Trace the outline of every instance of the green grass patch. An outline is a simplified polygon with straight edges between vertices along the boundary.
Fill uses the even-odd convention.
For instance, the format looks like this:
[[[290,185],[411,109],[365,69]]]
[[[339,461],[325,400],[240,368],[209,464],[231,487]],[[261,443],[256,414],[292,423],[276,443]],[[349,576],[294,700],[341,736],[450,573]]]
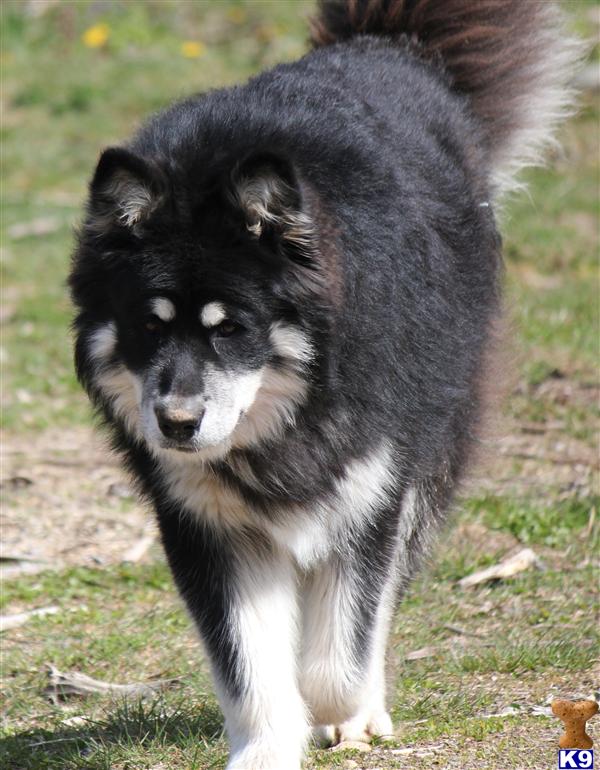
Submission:
[[[107,770],[152,768],[165,761],[190,770],[204,770],[224,767],[226,756],[222,717],[213,699],[196,701],[192,706],[187,700],[157,698],[149,701],[116,701],[109,711],[74,728],[66,726],[58,719],[53,729],[34,730],[0,739],[0,761],[4,762],[3,766],[15,770],[69,770],[79,768],[90,770]]]
[[[600,511],[600,494],[582,499],[574,497],[552,501],[490,495],[466,500],[463,505],[468,516],[483,523],[492,530],[508,532],[524,544],[538,544],[558,548],[566,543],[576,534],[587,526],[592,510]]]
[[[161,561],[145,565],[120,565],[110,569],[98,568],[74,567],[61,572],[50,571],[12,581],[6,581],[3,586],[0,607],[5,608],[9,605],[14,605],[62,602],[67,604],[91,599],[99,594],[110,596],[117,605],[131,597],[133,599],[143,599],[150,595],[169,594],[173,591],[172,579],[165,563]],[[129,591],[135,589],[132,596]]]
[[[471,689],[457,689],[456,681],[450,680],[441,683],[437,677],[431,675],[419,676],[411,675],[405,672],[398,682],[397,693],[398,691],[397,704],[393,711],[394,720],[401,723],[429,719],[439,720],[469,718],[482,713],[492,701],[491,695]]]
[[[506,673],[517,674],[528,671],[538,672],[550,669],[565,669],[571,671],[586,670],[598,656],[596,650],[600,640],[597,628],[590,626],[577,627],[577,633],[560,638],[531,638],[522,641],[511,636],[507,639],[498,641],[489,648],[482,648],[473,653],[465,654],[456,661],[453,667],[459,672],[474,673]]]
[[[410,745],[426,744],[445,737],[452,738],[460,744],[466,739],[471,739],[479,742],[484,741],[487,737],[506,730],[509,725],[518,723],[518,718],[513,717],[469,718],[451,716],[453,712],[448,712],[446,717],[431,719],[425,723],[406,731],[403,736],[403,742]]]

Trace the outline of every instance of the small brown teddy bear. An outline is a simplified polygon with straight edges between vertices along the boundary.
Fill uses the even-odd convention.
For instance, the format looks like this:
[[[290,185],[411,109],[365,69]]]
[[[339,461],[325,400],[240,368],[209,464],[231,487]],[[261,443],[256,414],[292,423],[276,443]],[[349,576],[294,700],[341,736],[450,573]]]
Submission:
[[[592,749],[593,741],[585,730],[585,723],[598,712],[599,707],[597,702],[590,700],[578,701],[556,700],[551,704],[552,712],[564,722],[566,732],[559,738],[559,747],[565,749]]]

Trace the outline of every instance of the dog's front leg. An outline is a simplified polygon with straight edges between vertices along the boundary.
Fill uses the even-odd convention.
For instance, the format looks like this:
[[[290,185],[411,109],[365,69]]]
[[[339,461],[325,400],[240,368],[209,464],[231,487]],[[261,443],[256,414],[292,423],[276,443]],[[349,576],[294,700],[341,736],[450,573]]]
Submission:
[[[236,665],[239,675],[239,687],[235,693],[226,690],[221,697],[231,744],[231,757],[227,770],[298,770],[308,729],[304,706],[297,684],[296,657],[297,618],[296,575],[288,557],[268,549],[258,553],[253,550],[237,560],[231,588],[231,617],[235,630],[238,645]]]
[[[297,605],[295,570],[289,558],[258,538],[223,534],[199,524],[184,524],[181,519],[162,516],[161,523],[164,544],[177,584],[200,631],[209,655],[231,747],[228,770],[299,770],[307,732],[307,723],[304,704],[298,690],[296,671]]]

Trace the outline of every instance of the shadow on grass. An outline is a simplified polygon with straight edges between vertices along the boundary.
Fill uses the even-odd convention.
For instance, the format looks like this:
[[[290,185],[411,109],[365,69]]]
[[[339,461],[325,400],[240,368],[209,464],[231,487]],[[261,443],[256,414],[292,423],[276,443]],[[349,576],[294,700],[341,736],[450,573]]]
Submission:
[[[10,770],[67,770],[78,768],[93,770],[111,770],[115,761],[123,761],[123,767],[138,768],[138,751],[142,747],[147,762],[153,753],[164,754],[165,749],[178,749],[187,756],[215,750],[223,732],[223,716],[214,701],[194,702],[182,699],[174,703],[160,698],[153,701],[118,701],[99,719],[81,717],[82,721],[72,726],[61,722],[51,729],[28,730],[0,739],[0,767]],[[207,767],[204,761],[200,766],[193,762],[192,767]]]

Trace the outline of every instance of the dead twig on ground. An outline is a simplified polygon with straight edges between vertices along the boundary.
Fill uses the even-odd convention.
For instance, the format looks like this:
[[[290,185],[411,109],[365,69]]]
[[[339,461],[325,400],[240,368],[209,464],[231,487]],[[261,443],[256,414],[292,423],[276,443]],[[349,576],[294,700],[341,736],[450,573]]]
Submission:
[[[487,582],[509,578],[532,567],[542,568],[541,562],[532,549],[526,548],[509,558],[497,564],[483,570],[478,571],[459,580],[458,585],[463,588],[475,586]]]
[[[62,672],[53,665],[48,663],[48,671],[49,683],[45,689],[44,694],[53,702],[72,696],[84,697],[96,693],[103,693],[126,696],[145,697],[171,687],[180,681],[176,678],[121,684],[94,679],[87,675],[76,671]]]
[[[48,607],[36,609],[26,612],[0,616],[0,633],[23,625],[33,618],[59,613],[60,608],[57,606],[48,606]]]

